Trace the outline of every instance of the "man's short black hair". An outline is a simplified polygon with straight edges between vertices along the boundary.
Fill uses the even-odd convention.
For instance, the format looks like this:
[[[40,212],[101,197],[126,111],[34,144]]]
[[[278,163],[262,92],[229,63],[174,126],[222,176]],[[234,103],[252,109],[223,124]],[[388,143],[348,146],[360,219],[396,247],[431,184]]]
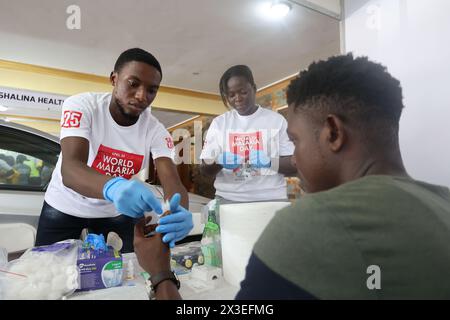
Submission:
[[[158,70],[162,78],[162,70],[160,64],[156,58],[150,53],[142,49],[138,48],[131,48],[121,53],[116,62],[114,66],[114,72],[119,72],[123,66],[129,62],[135,61],[142,62],[154,67]]]
[[[252,87],[256,90],[256,86],[251,69],[245,65],[235,65],[226,70],[222,76],[219,83],[219,88],[221,97],[223,102],[226,107],[227,105],[227,100],[226,98],[228,89],[227,88],[227,84],[230,78],[235,77],[242,77],[248,81]]]
[[[287,101],[289,106],[293,106],[295,111],[307,112],[314,119],[322,121],[327,114],[334,114],[338,116],[345,122],[362,130],[362,135],[369,136],[373,140],[387,142],[398,141],[398,134],[399,122],[403,106],[402,89],[399,81],[391,76],[385,67],[380,64],[369,61],[367,57],[359,57],[355,58],[350,54],[332,57],[327,60],[313,63],[305,71],[301,71],[297,77],[291,82],[287,90]]]

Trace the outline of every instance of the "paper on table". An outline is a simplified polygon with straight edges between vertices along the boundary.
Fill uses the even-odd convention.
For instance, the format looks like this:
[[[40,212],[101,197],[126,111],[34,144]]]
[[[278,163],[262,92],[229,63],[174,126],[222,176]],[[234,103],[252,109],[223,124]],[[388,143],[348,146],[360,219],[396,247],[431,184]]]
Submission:
[[[225,280],[232,285],[239,287],[241,282],[245,276],[245,270],[249,260],[254,244],[277,211],[289,205],[289,202],[258,202],[254,203],[230,204],[220,205],[221,226],[221,241],[222,249],[223,271]]]

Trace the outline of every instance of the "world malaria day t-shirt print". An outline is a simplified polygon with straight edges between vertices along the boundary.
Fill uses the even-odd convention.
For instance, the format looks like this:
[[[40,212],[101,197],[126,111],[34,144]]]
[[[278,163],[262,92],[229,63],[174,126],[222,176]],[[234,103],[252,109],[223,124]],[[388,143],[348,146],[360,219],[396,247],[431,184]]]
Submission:
[[[229,133],[229,141],[230,151],[235,154],[240,155],[244,160],[244,164],[237,168],[233,170],[234,175],[239,179],[243,178],[247,178],[253,176],[260,175],[260,170],[253,168],[248,164],[249,156],[251,150],[262,150],[263,148],[262,133],[259,131],[255,132],[243,133]]]
[[[248,133],[229,133],[229,139],[230,151],[235,154],[242,156],[246,160],[248,160],[250,151],[253,150],[262,150],[262,143],[261,138],[262,135],[260,131],[256,132]]]
[[[96,157],[91,166],[93,168],[97,171],[105,175],[116,177],[120,176],[124,178],[129,179],[134,175],[140,171],[144,157],[143,155],[136,154],[130,153],[120,150],[110,148],[100,144]]]

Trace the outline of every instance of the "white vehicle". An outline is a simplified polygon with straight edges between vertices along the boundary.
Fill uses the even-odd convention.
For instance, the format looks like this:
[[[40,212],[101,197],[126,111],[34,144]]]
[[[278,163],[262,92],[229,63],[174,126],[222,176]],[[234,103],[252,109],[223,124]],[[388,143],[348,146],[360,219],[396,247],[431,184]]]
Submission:
[[[9,253],[22,251],[33,246],[35,238],[40,213],[44,199],[44,194],[58,159],[60,152],[59,138],[41,131],[15,123],[0,120],[0,160],[2,164],[7,163],[16,170],[14,175],[5,174],[5,165],[0,166],[0,247],[6,248]],[[189,209],[193,213],[194,227],[190,234],[196,241],[203,230],[203,226],[201,222],[201,212],[203,208],[211,199],[189,193]],[[153,192],[161,200],[161,187],[152,185],[151,188],[158,188]],[[29,172],[23,172],[20,167],[22,162],[33,169]]]

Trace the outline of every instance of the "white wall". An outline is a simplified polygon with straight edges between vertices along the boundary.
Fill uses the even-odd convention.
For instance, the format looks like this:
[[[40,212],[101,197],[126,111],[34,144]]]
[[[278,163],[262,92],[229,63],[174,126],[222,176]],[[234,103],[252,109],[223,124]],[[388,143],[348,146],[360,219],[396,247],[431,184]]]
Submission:
[[[402,82],[405,107],[400,124],[400,141],[403,157],[407,170],[414,178],[442,185],[450,186],[450,18],[450,0],[345,0],[345,50],[360,55],[364,55],[387,66],[390,73]]]

